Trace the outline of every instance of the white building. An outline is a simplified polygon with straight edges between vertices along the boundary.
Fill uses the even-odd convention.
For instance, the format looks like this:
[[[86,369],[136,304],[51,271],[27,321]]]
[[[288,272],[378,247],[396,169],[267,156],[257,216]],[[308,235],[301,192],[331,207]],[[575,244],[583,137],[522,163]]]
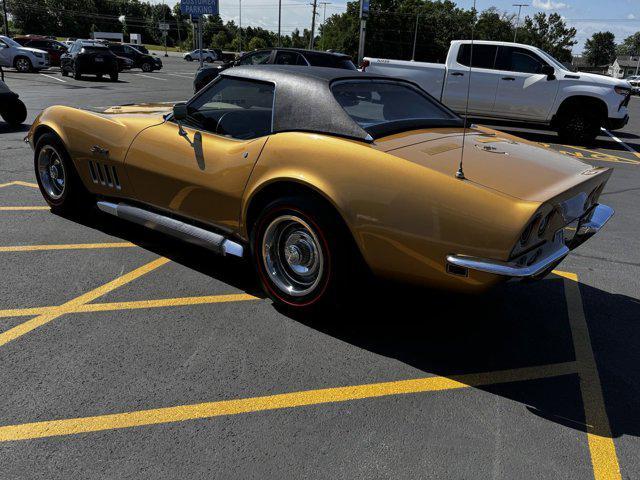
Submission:
[[[637,74],[639,69],[640,63],[640,56],[619,56],[609,68],[607,74],[615,78],[627,78],[628,76]]]

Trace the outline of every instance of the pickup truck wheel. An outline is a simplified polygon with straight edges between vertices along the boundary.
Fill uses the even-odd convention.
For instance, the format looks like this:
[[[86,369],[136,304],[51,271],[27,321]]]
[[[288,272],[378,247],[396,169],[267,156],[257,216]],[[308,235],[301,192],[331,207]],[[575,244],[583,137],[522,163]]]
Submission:
[[[36,145],[34,157],[34,167],[39,188],[44,198],[53,210],[63,213],[82,210],[92,206],[93,202],[90,195],[84,186],[62,142],[54,134],[46,133],[39,138]]]
[[[1,113],[2,118],[11,126],[17,126],[21,124],[26,120],[27,114],[27,110],[25,105],[22,101],[18,99],[14,99],[3,106]]]
[[[23,57],[17,57],[14,61],[14,66],[16,70],[22,73],[26,73],[32,71],[33,67],[31,62],[29,58]]]
[[[345,242],[340,242],[335,234],[336,220],[330,211],[318,202],[302,197],[292,197],[277,200],[266,206],[259,215],[250,234],[252,255],[259,278],[265,291],[277,305],[296,311],[307,311],[331,304],[336,297],[340,267],[337,260],[342,258],[342,252]]]
[[[586,145],[592,144],[599,133],[600,129],[600,122],[598,117],[595,113],[582,110],[572,110],[562,115],[558,123],[558,133],[562,141],[569,144]]]

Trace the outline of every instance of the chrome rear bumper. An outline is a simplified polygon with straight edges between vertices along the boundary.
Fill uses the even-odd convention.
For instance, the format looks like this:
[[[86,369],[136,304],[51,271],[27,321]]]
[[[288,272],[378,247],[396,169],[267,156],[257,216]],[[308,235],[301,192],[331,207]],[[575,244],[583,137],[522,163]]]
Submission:
[[[461,255],[448,255],[446,259],[448,263],[457,267],[509,277],[522,278],[535,277],[546,272],[556,266],[570,251],[583,243],[600,230],[613,215],[615,210],[605,205],[598,204],[586,215],[580,219],[576,228],[576,233],[570,241],[565,242],[562,230],[557,233],[555,241],[546,244],[535,250],[524,255],[515,261],[508,262]]]

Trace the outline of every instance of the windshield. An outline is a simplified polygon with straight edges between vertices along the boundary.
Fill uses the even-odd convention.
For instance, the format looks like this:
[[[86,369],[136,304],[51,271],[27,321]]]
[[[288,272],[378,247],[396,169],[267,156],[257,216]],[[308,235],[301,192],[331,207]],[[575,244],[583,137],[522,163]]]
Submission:
[[[564,70],[571,70],[569,67],[562,63],[558,60],[548,53],[542,50],[538,49],[536,49],[543,57],[544,58],[556,68],[558,68]]]
[[[408,130],[414,128],[438,126],[461,126],[462,122],[459,117],[423,92],[410,85],[392,81],[378,80],[355,80],[335,83],[332,87],[333,95],[342,107],[354,121],[374,137],[392,133],[392,131]]]
[[[12,39],[8,37],[3,36],[1,37],[0,37],[5,43],[12,47],[22,47],[22,45],[21,45]]]

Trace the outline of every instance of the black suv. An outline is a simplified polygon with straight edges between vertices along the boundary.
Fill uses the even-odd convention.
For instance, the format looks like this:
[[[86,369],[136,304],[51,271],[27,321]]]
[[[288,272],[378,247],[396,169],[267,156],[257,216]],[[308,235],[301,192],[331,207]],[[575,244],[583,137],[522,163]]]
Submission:
[[[198,70],[194,79],[194,93],[200,90],[212,80],[218,76],[221,71],[234,66],[245,65],[270,64],[285,65],[294,65],[326,67],[354,70],[358,70],[348,55],[339,53],[290,48],[275,48],[271,49],[258,50],[245,54],[236,60],[216,67],[204,67]]]
[[[74,79],[80,79],[82,75],[89,74],[96,75],[99,79],[104,75],[109,75],[111,81],[117,81],[120,69],[118,59],[104,44],[89,40],[76,40],[71,46],[68,52],[61,57],[61,70],[63,77],[73,73]]]
[[[162,61],[157,57],[143,53],[135,47],[129,45],[113,43],[115,44],[109,44],[108,47],[116,56],[120,57],[129,58],[133,63],[132,68],[140,68],[145,72],[151,72],[155,70],[160,70],[163,66]]]

